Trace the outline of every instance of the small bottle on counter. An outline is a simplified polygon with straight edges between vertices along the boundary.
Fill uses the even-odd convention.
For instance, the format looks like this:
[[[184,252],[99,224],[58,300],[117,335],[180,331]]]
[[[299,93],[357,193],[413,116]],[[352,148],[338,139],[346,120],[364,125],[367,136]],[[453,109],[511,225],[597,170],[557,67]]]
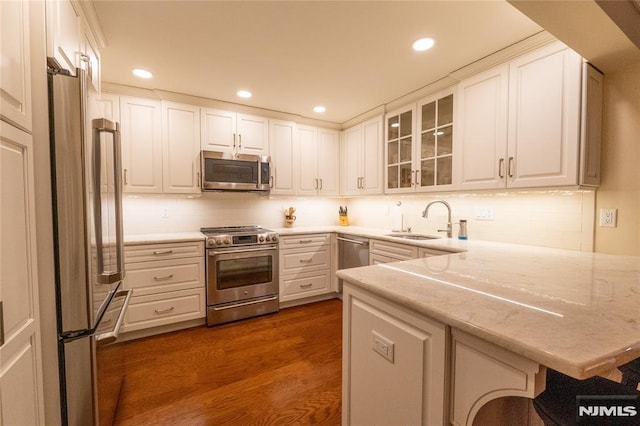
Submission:
[[[458,239],[461,240],[467,240],[467,220],[460,219],[459,224],[459,228]]]

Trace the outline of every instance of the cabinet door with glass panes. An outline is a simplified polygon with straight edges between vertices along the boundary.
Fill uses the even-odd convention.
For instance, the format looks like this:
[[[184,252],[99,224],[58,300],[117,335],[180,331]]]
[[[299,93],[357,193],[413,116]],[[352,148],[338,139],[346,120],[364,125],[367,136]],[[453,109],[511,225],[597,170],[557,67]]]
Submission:
[[[386,115],[385,129],[386,133],[385,155],[386,159],[386,177],[385,192],[389,193],[396,192],[415,192],[416,176],[413,160],[413,144],[415,109],[415,104],[401,109],[391,112]]]
[[[452,172],[453,168],[453,136],[454,118],[453,114],[454,94],[452,90],[448,90],[421,100],[417,106],[417,141],[414,153],[415,158],[417,175],[415,185],[417,191],[426,191],[451,189],[453,182]]]

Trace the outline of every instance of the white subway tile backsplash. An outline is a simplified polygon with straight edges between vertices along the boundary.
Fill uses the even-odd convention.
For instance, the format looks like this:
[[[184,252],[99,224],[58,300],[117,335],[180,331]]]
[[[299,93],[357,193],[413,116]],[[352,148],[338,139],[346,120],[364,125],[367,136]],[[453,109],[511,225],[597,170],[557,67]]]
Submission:
[[[410,227],[417,233],[438,234],[437,230],[446,228],[447,211],[443,205],[433,205],[426,220],[421,216],[427,203],[436,199],[445,199],[452,206],[452,221],[468,220],[468,238],[579,250],[592,251],[595,219],[595,191],[581,191],[551,190],[547,191],[512,191],[430,195],[379,196],[352,198],[317,198],[267,197],[249,193],[209,193],[198,196],[142,195],[124,197],[123,206],[125,232],[129,234],[141,234],[161,232],[183,232],[196,231],[205,226],[225,226],[257,224],[267,227],[284,227],[284,209],[293,206],[297,209],[295,227],[338,225],[338,206],[348,205],[351,225],[392,230],[396,202],[401,202],[405,228]],[[493,209],[493,220],[476,220],[477,207]],[[457,236],[458,226],[453,226],[453,236]]]

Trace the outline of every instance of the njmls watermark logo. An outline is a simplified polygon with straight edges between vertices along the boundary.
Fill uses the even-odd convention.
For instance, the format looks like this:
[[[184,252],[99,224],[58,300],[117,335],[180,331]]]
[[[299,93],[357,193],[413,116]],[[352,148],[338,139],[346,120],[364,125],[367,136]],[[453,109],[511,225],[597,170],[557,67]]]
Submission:
[[[635,425],[640,425],[640,397],[635,395],[576,395],[577,423],[581,425],[614,425],[618,426]]]

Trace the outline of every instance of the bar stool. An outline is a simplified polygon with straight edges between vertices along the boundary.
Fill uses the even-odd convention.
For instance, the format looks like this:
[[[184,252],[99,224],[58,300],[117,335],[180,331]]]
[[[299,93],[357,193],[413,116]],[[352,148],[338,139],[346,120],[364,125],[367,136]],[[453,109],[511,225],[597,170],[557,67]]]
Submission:
[[[575,425],[577,416],[576,407],[576,397],[580,395],[623,395],[640,396],[640,392],[636,389],[640,380],[640,358],[618,367],[622,373],[622,382],[618,383],[598,376],[583,380],[578,380],[565,375],[554,370],[548,369],[547,374],[546,389],[533,400],[534,409],[546,425]],[[612,417],[611,422],[603,421],[598,424],[604,425],[608,424],[615,425],[617,420]]]

